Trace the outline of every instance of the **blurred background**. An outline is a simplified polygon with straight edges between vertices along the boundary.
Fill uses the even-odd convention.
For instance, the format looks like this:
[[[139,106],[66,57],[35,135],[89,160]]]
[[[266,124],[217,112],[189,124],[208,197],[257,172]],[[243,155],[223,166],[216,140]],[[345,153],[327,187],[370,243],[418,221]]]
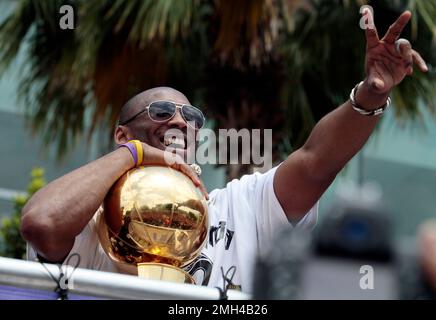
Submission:
[[[315,123],[323,116],[346,100],[352,87],[363,78],[365,43],[364,31],[359,28],[359,7],[368,3],[374,8],[376,25],[381,35],[403,10],[410,9],[414,16],[403,34],[428,63],[431,71],[424,76],[417,71],[401,83],[392,94],[393,106],[385,113],[379,126],[364,148],[346,167],[320,201],[320,220],[331,203],[337,190],[349,185],[376,184],[382,192],[384,204],[395,217],[396,236],[415,236],[417,225],[425,219],[436,216],[436,101],[435,70],[436,0],[361,1],[355,0],[123,0],[69,0],[0,0],[0,194],[0,255],[21,257],[24,247],[17,232],[20,211],[28,196],[46,183],[100,156],[112,149],[112,133],[120,108],[133,95],[150,87],[162,85],[171,86],[185,93],[194,105],[201,106],[209,119],[208,126],[213,129],[226,128],[273,129],[273,159],[276,164],[303,144]],[[225,186],[227,181],[252,171],[253,167],[245,165],[206,166],[202,177],[209,190]],[[64,15],[58,12],[65,3],[74,8],[74,29],[60,29],[59,22]]]

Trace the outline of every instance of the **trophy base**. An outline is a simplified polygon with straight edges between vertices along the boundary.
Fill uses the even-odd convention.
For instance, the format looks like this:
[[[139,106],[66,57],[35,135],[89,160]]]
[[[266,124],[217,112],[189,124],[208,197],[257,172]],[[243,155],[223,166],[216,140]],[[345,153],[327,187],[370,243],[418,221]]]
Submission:
[[[180,283],[195,284],[194,279],[187,273],[181,269],[167,264],[157,263],[138,263],[137,265],[138,277],[145,278],[151,280],[158,280],[174,282]]]

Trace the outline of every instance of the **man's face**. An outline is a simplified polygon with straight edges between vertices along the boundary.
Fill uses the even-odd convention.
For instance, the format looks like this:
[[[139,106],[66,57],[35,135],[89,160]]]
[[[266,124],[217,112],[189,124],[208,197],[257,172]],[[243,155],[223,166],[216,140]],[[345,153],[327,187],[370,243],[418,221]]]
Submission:
[[[156,122],[149,118],[148,112],[145,112],[140,115],[131,122],[127,124],[135,138],[161,150],[175,150],[171,148],[177,148],[177,153],[183,157],[186,160],[188,146],[187,135],[188,125],[185,121],[180,112],[180,109],[177,109],[176,113],[170,120],[163,122]],[[188,99],[182,94],[174,90],[163,89],[151,90],[151,93],[143,92],[145,93],[139,95],[137,100],[132,107],[132,114],[135,114],[140,111],[145,109],[151,102],[162,100],[174,102],[180,104],[190,104]],[[175,129],[179,130],[183,133],[182,137],[178,136],[177,139],[171,139],[168,134],[165,136],[168,130]],[[195,141],[190,141],[193,145],[195,151]]]

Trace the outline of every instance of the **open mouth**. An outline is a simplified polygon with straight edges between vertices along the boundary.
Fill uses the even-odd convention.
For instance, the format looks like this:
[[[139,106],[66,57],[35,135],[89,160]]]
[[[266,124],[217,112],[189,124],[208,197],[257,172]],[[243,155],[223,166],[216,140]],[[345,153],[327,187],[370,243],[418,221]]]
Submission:
[[[160,140],[164,147],[167,148],[182,149],[186,150],[187,146],[187,144],[186,137],[180,138],[182,137],[162,137]]]

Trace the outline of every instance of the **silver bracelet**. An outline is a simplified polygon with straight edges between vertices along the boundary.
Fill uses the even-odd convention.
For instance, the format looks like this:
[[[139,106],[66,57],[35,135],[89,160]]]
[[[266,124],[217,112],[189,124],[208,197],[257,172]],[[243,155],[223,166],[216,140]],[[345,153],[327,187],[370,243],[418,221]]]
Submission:
[[[351,90],[350,97],[350,101],[353,108],[356,111],[363,115],[368,116],[376,116],[382,114],[385,110],[390,105],[391,101],[390,97],[389,97],[384,105],[380,107],[373,110],[367,110],[362,107],[356,103],[355,99],[355,95],[359,86],[363,83],[363,81],[359,83]]]

